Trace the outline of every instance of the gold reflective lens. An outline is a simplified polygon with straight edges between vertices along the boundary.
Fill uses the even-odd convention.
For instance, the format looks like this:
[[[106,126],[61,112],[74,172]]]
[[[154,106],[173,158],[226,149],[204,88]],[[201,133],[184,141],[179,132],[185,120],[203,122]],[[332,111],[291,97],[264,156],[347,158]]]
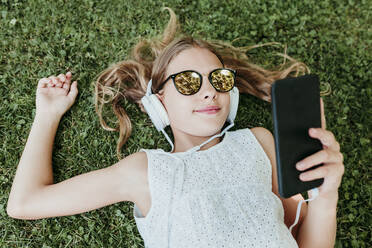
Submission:
[[[177,89],[180,93],[186,95],[190,95],[194,94],[200,90],[201,84],[202,79],[200,74],[194,71],[185,71],[178,74],[175,74],[174,78],[174,82]],[[228,69],[220,68],[222,69],[217,69],[211,73],[208,77],[210,82],[217,91],[222,92],[227,92],[231,90],[234,86],[235,76],[233,71]]]
[[[234,85],[234,74],[232,71],[224,69],[218,69],[211,74],[210,77],[211,82],[215,88],[219,91],[224,92],[226,92],[232,89]]]
[[[179,74],[174,78],[174,81],[177,87],[177,88],[182,94],[189,95],[196,93],[199,89],[201,84],[200,76],[196,73],[191,71],[187,71]]]

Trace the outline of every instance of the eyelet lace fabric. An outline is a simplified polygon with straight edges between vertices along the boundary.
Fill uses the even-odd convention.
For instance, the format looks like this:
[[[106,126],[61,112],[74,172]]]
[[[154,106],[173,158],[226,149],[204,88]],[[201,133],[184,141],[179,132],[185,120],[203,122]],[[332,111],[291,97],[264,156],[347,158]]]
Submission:
[[[148,177],[151,199],[151,207],[145,218],[134,203],[133,214],[139,232],[144,240],[145,248],[188,247],[215,247],[235,247],[282,247],[288,248],[299,247],[284,222],[284,210],[280,199],[271,191],[272,185],[272,174],[270,160],[250,129],[245,129],[226,132],[221,142],[206,150],[171,154],[161,149],[140,149],[147,153],[148,165]]]

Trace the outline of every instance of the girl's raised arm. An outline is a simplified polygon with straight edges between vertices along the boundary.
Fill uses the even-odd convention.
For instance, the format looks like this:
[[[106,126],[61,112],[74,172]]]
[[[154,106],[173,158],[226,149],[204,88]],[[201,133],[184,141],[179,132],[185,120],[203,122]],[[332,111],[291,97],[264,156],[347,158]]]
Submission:
[[[61,74],[57,77],[44,78],[39,81],[36,97],[36,115],[24,150],[18,166],[9,197],[7,207],[7,212],[12,218],[27,219],[34,219],[77,214],[98,208],[121,201],[131,201],[135,202],[136,190],[140,190],[138,186],[145,184],[139,180],[147,162],[146,156],[144,152],[135,153],[109,167],[80,175],[53,185],[52,163],[52,150],[55,134],[61,117],[73,104],[78,93],[76,80],[70,87],[71,73],[65,75]]]

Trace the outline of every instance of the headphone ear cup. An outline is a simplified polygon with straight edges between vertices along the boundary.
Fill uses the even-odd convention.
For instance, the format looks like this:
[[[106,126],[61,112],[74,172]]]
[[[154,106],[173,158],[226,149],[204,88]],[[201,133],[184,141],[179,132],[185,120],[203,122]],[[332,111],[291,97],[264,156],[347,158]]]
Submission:
[[[235,85],[232,90],[228,93],[230,93],[230,111],[227,120],[228,122],[233,123],[235,119],[237,113],[239,101],[239,91],[237,87]]]
[[[168,116],[166,111],[162,104],[155,94],[152,94],[148,96],[145,95],[141,100],[142,103],[148,115],[158,131],[160,131],[170,124]]]

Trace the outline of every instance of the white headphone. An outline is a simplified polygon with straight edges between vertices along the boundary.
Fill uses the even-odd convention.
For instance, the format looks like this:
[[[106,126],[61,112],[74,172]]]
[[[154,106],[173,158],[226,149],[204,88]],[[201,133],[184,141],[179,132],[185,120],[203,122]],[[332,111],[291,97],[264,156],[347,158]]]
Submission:
[[[148,83],[146,94],[142,97],[141,101],[144,107],[152,122],[155,126],[157,130],[163,132],[172,147],[172,152],[174,147],[170,139],[164,130],[164,128],[170,124],[168,116],[166,111],[164,107],[161,102],[155,94],[153,94],[151,89],[152,85],[152,78]],[[234,86],[232,90],[229,91],[230,97],[230,111],[227,120],[230,124],[233,124],[236,116],[239,102],[239,92],[238,88]]]

